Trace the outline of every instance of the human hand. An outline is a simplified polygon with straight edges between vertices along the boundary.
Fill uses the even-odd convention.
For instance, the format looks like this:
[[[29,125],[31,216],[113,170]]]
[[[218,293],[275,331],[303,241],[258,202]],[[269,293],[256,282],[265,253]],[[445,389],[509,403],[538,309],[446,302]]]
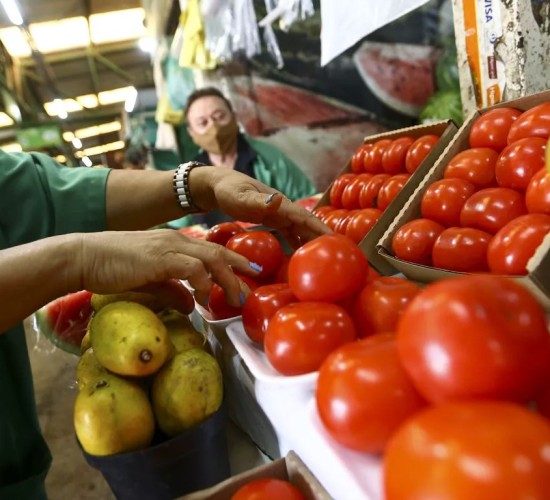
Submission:
[[[205,304],[214,281],[224,289],[228,302],[234,306],[239,306],[249,291],[245,284],[237,278],[233,271],[253,276],[257,274],[246,258],[221,246],[201,240],[187,237],[176,231],[170,230],[150,230],[152,231],[109,232],[82,234],[77,235],[79,247],[74,260],[74,267],[79,283],[74,285],[74,289],[84,289],[98,293],[115,293],[131,290],[147,291],[161,297],[164,301],[173,304],[178,303],[182,306],[176,308],[188,313],[193,309],[193,302],[188,292],[182,292],[181,287],[175,287],[167,281],[171,279],[187,280],[194,289],[196,301]]]
[[[276,229],[295,247],[318,236],[332,232],[329,228],[309,211],[293,203],[279,192],[250,177],[238,172],[218,167],[200,167],[192,170],[190,180],[191,193],[194,201],[198,204],[200,208],[206,211],[217,208],[236,220],[261,224]]]

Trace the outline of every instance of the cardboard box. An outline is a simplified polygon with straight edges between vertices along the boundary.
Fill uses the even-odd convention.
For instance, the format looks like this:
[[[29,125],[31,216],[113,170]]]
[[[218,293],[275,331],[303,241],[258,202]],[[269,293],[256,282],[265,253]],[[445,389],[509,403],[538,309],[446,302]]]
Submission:
[[[228,479],[213,487],[181,497],[181,500],[228,500],[239,488],[252,481],[257,479],[268,478],[275,478],[287,480],[299,488],[307,500],[330,500],[330,496],[315,477],[296,454],[291,451],[285,457],[260,467],[250,470]]]
[[[540,103],[550,101],[550,90],[538,94],[499,104],[472,114],[452,140],[438,161],[434,164],[426,175],[416,186],[414,193],[404,205],[398,215],[377,244],[377,251],[393,268],[395,272],[401,272],[409,279],[423,283],[430,282],[466,273],[453,272],[407,262],[393,256],[391,246],[393,236],[397,230],[406,223],[422,216],[420,207],[423,194],[430,184],[442,178],[445,169],[450,160],[461,151],[469,148],[469,135],[472,125],[480,115],[494,108],[509,106],[524,110],[528,109]],[[550,251],[550,233],[527,264],[527,268],[529,272],[528,276],[511,277],[530,290],[546,309],[550,309]]]
[[[545,90],[550,87],[550,39],[547,1],[515,0],[453,0],[452,2],[462,102],[465,116],[478,109]]]
[[[370,144],[382,139],[395,139],[406,136],[417,138],[429,134],[439,135],[440,139],[393,201],[384,211],[380,219],[367,235],[360,243],[360,247],[374,269],[383,275],[395,274],[395,269],[383,258],[377,252],[376,245],[379,240],[398,213],[406,201],[412,194],[417,185],[437,160],[456,133],[458,129],[452,120],[419,125],[366,137],[363,144]],[[332,187],[332,182],[317,204],[315,208],[330,204],[330,191]],[[339,173],[337,177],[343,174],[351,172],[351,158],[347,164]]]

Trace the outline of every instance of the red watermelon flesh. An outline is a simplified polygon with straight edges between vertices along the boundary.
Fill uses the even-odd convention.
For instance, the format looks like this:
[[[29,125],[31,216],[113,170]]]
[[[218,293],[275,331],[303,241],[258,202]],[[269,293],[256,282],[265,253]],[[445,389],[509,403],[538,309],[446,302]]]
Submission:
[[[352,57],[361,76],[374,95],[389,107],[408,116],[417,117],[435,91],[435,81],[434,74],[439,52],[437,48],[429,46],[393,43],[384,43],[365,41]]]

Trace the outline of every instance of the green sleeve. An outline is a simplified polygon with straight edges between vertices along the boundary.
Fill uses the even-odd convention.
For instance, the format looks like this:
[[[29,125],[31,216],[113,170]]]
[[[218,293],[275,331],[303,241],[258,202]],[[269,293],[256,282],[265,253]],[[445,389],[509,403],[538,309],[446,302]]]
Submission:
[[[46,155],[21,153],[11,154],[0,151],[0,225],[7,240],[8,246],[14,246],[50,236],[75,232],[91,232],[104,230],[106,226],[106,183],[110,170],[101,168],[70,168],[59,164]]]

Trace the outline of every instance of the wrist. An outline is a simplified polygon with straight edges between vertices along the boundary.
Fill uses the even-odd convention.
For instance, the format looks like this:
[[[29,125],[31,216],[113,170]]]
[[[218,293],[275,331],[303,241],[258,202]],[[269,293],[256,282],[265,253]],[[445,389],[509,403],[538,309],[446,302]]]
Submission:
[[[85,234],[77,233],[70,234],[57,237],[55,248],[58,261],[57,265],[59,269],[59,274],[62,278],[60,281],[64,289],[63,294],[79,291],[83,289],[83,279],[82,281],[84,259],[83,254]]]
[[[216,208],[217,205],[213,187],[218,167],[206,166],[202,166],[191,169],[189,176],[189,186],[192,202],[196,206],[202,211],[206,212]]]

